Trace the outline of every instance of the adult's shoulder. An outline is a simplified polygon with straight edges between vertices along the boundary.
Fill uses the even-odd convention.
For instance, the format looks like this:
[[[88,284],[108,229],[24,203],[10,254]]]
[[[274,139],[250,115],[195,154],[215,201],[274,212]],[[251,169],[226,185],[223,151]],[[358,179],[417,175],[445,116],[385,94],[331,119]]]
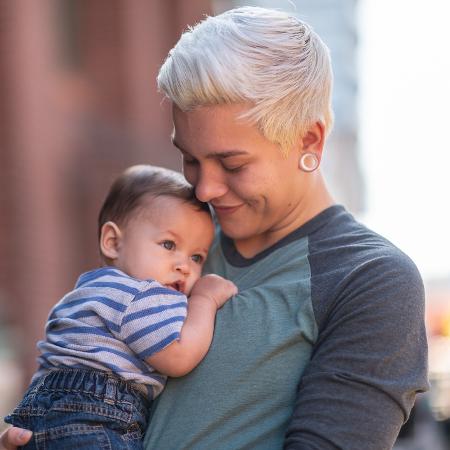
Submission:
[[[359,270],[366,270],[372,267],[383,267],[405,271],[405,275],[418,276],[417,267],[408,255],[387,239],[358,221],[342,207],[335,207],[333,214],[329,215],[328,219],[321,227],[317,227],[308,237],[309,254],[313,275],[320,275],[320,272],[333,272],[341,276],[356,275]]]
[[[359,223],[342,208],[335,210],[326,222],[309,234],[308,239],[311,274],[311,299],[318,331],[311,358],[299,385],[298,396],[292,420],[287,432],[286,448],[327,448],[332,441],[334,447],[378,449],[392,446],[400,427],[407,419],[417,393],[427,389],[427,346],[424,319],[424,292],[421,277],[415,265],[408,256],[386,239]]]
[[[311,269],[311,292],[317,323],[323,322],[335,306],[351,303],[353,308],[364,308],[366,303],[379,303],[381,308],[392,310],[408,308],[423,310],[423,284],[419,271],[411,258],[387,239],[358,221],[342,207],[337,207],[326,223],[309,236],[309,258]]]

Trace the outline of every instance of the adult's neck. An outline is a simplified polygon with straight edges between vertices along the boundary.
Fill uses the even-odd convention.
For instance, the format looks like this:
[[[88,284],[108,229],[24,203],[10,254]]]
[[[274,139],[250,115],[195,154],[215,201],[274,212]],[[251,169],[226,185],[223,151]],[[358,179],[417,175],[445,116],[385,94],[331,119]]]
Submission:
[[[246,258],[251,258],[266,249],[270,247],[329,207],[336,203],[329,192],[321,172],[317,171],[311,178],[305,189],[303,190],[301,198],[298,198],[297,202],[293,202],[294,207],[283,216],[280,221],[274,223],[270,229],[252,237],[234,241],[235,246],[239,253]]]

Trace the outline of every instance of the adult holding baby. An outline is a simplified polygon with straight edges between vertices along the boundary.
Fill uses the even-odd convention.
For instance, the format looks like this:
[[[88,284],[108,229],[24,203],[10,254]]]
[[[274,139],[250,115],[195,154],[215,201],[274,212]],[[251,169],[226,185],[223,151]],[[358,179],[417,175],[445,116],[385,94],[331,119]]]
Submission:
[[[211,204],[220,226],[205,269],[234,281],[240,292],[218,312],[213,343],[204,361],[186,377],[169,381],[154,409],[144,445],[146,449],[322,449],[390,449],[413,404],[416,393],[427,389],[423,286],[412,260],[386,240],[357,222],[343,207],[335,204],[327,189],[320,167],[325,140],[332,126],[331,96],[332,76],[328,49],[308,25],[284,12],[246,7],[211,17],[184,33],[163,65],[158,78],[159,87],[173,103],[174,144],[182,152],[184,175],[195,187],[197,199]]]

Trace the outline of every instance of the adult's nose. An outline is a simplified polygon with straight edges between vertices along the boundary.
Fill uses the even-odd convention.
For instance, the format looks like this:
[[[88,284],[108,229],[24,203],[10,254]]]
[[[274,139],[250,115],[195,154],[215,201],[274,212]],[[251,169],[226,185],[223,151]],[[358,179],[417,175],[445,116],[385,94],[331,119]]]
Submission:
[[[195,190],[196,196],[200,201],[205,202],[209,202],[214,199],[218,198],[222,196],[227,192],[228,188],[225,182],[219,174],[215,173],[215,171],[206,168],[199,171],[196,181],[195,186]]]

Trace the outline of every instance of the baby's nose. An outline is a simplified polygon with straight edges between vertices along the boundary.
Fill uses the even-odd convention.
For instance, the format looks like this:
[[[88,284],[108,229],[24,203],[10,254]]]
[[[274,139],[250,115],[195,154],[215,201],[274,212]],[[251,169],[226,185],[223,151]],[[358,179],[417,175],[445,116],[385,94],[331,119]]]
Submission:
[[[184,260],[179,260],[175,265],[175,270],[185,275],[189,274],[190,270],[189,264],[186,260],[182,259]]]

